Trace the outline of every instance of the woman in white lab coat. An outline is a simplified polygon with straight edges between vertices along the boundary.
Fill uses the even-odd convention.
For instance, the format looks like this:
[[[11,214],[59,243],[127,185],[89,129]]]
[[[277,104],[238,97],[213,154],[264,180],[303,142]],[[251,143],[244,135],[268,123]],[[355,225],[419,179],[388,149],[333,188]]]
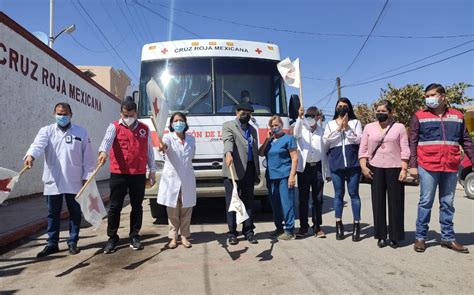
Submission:
[[[172,249],[177,247],[178,234],[181,234],[181,242],[185,248],[190,248],[192,245],[188,239],[190,236],[190,226],[192,210],[196,203],[196,185],[195,176],[192,164],[192,160],[195,154],[195,138],[191,135],[186,133],[188,127],[185,113],[177,112],[171,116],[169,128],[170,133],[163,136],[163,144],[159,150],[165,153],[165,162],[160,181],[158,193],[157,202],[167,207],[167,211],[169,226],[169,236],[170,240],[168,247]]]

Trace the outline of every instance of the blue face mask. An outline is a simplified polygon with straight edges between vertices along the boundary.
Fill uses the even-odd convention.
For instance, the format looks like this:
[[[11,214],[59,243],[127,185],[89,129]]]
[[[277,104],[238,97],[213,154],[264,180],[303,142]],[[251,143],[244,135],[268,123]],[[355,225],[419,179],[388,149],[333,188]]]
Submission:
[[[181,121],[177,121],[172,124],[172,126],[175,131],[175,132],[182,133],[184,130],[186,126],[186,123]]]
[[[278,127],[274,127],[276,128],[272,128],[271,131],[275,134],[280,134],[282,132],[282,128]]]
[[[432,109],[436,109],[439,105],[440,104],[438,96],[431,96],[426,98],[425,97],[425,102],[426,106]]]
[[[68,115],[63,115],[65,116],[60,115],[56,115],[56,121],[59,126],[63,127],[67,126],[70,122],[70,116]]]

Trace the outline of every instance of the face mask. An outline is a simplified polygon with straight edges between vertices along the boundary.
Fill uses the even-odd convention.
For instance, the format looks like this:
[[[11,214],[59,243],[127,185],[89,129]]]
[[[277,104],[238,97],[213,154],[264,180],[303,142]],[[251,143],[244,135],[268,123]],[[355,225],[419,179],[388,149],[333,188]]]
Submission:
[[[432,109],[434,109],[438,107],[440,103],[439,102],[439,96],[432,96],[425,98],[425,102],[426,106]]]
[[[70,122],[70,116],[68,115],[63,115],[65,116],[60,115],[56,115],[56,121],[59,126],[63,127],[67,126]]]
[[[307,122],[309,126],[314,126],[316,124],[316,120],[313,118],[306,118],[306,122]]]
[[[128,118],[124,118],[122,119],[124,123],[128,126],[132,126],[135,123],[136,119],[135,117],[126,117]]]
[[[250,120],[250,115],[248,114],[243,114],[245,115],[240,115],[239,117],[239,121],[243,124],[247,124]]]
[[[181,121],[177,121],[172,124],[172,126],[175,131],[175,132],[182,133],[183,133],[184,130],[186,126],[186,123]]]
[[[349,111],[348,107],[339,107],[341,108],[337,108],[338,114],[341,117],[345,116],[348,112]]]
[[[273,127],[275,128],[271,128],[272,133],[275,134],[280,134],[282,132],[282,128],[280,127]]]
[[[388,117],[388,114],[384,113],[376,113],[376,118],[379,122],[383,122],[387,121]]]

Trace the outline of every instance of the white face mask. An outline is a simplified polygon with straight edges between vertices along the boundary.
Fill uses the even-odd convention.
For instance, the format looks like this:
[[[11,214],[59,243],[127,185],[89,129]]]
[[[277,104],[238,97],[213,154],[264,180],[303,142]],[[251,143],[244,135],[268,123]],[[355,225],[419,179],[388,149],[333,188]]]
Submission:
[[[425,102],[426,106],[432,109],[434,109],[438,107],[440,103],[439,100],[440,100],[440,96],[438,95],[434,96],[432,96],[425,98]]]
[[[135,123],[136,119],[135,117],[126,117],[128,118],[124,118],[122,119],[124,123],[128,126],[132,126]]]
[[[313,126],[316,124],[316,120],[313,118],[306,118],[306,121],[308,125],[312,127]]]

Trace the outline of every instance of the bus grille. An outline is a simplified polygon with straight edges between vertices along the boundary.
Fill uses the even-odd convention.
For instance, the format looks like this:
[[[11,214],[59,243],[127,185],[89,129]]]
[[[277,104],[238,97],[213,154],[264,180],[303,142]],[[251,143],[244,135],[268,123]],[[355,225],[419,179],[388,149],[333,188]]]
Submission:
[[[211,158],[209,159],[193,159],[192,161],[194,170],[221,170],[222,168],[222,158]]]

